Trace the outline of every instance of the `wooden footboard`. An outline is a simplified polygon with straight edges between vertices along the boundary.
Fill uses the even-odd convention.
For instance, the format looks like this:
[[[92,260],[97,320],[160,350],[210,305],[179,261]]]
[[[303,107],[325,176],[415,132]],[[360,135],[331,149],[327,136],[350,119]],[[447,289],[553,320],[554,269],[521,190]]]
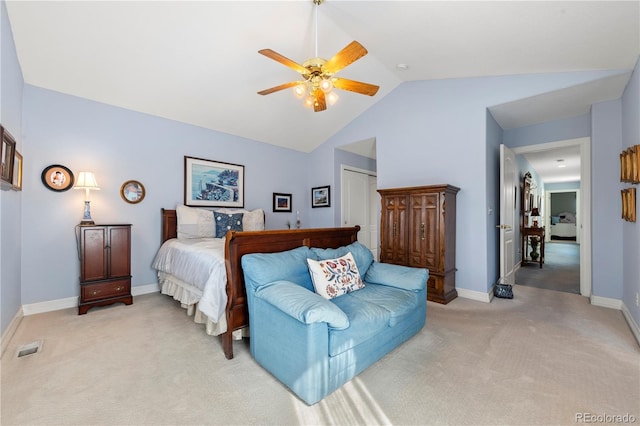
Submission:
[[[227,359],[233,359],[232,332],[245,327],[249,326],[247,300],[241,263],[242,256],[251,253],[269,253],[283,251],[296,248],[302,246],[328,248],[335,248],[355,242],[360,226],[353,227],[260,231],[240,232],[229,231],[226,236],[225,249],[225,261],[227,276],[227,293],[228,299],[225,312],[227,323],[227,331],[221,335],[223,349]],[[175,210],[162,209],[162,243],[168,239],[177,237],[177,219]]]

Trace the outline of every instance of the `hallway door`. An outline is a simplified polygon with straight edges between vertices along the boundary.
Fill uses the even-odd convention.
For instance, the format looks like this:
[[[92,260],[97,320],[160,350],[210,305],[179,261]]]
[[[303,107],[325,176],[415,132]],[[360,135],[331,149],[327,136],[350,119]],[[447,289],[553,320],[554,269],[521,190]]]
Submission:
[[[503,144],[500,145],[500,183],[501,187],[500,196],[500,231],[500,274],[499,283],[504,284],[515,284],[515,279],[514,267],[515,263],[515,246],[514,241],[516,196],[517,192],[518,181],[516,173],[515,153]]]

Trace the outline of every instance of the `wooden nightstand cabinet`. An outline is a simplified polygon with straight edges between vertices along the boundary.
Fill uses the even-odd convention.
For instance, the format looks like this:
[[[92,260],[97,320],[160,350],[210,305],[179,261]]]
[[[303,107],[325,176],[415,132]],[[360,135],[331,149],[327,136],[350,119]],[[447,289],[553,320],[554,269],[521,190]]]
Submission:
[[[85,314],[91,307],[107,305],[118,302],[122,302],[128,305],[132,304],[131,285],[131,264],[130,260],[131,244],[131,225],[101,225],[79,226],[80,285],[80,298],[78,310],[79,315]]]

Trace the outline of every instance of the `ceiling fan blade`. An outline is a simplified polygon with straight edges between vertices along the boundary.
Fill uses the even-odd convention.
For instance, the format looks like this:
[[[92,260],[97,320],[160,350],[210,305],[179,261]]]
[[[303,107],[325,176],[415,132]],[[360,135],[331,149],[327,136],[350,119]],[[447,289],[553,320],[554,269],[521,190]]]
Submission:
[[[285,83],[281,85],[277,86],[257,92],[258,94],[262,95],[266,95],[282,90],[293,87],[301,83],[303,83],[299,81],[294,81],[286,83]]]
[[[335,55],[324,64],[324,71],[330,74],[334,74],[367,54],[368,52],[358,41],[352,41],[352,42]]]
[[[333,84],[334,88],[353,92],[370,96],[373,96],[378,92],[379,86],[352,80],[339,78],[333,78]]]
[[[326,100],[324,92],[320,89],[319,88],[314,91],[315,102],[314,105],[314,112],[318,112],[326,110]]]
[[[278,62],[292,69],[301,74],[305,74],[309,71],[306,68],[299,64],[270,49],[262,49],[257,52],[261,54]]]

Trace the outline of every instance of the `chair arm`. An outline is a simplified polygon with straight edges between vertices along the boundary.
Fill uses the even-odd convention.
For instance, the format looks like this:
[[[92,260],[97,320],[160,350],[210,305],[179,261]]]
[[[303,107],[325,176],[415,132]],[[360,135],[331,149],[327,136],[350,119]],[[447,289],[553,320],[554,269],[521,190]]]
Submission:
[[[275,307],[304,324],[309,324],[321,322],[326,322],[331,327],[335,329],[344,329],[349,327],[349,321],[347,315],[337,306],[333,303],[319,295],[310,291],[304,287],[288,281],[277,281],[260,288],[256,291],[255,296],[270,303]]]
[[[418,268],[378,262],[373,262],[367,271],[365,278],[366,282],[385,285],[413,291],[419,291],[426,288],[426,283],[430,272],[424,268]]]

